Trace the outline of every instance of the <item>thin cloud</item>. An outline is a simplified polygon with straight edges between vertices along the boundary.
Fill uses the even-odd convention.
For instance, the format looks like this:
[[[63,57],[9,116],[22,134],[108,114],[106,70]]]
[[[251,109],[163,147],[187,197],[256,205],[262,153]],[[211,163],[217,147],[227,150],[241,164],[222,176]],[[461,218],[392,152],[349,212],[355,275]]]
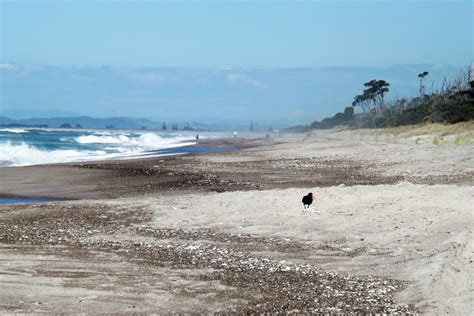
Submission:
[[[244,75],[232,73],[228,73],[230,74],[227,74],[227,80],[232,83],[236,83],[240,84],[249,85],[261,89],[265,90],[269,90],[270,88],[269,86],[257,80],[248,77]]]
[[[0,69],[9,70],[14,70],[19,69],[19,67],[15,65],[6,63],[0,63]]]

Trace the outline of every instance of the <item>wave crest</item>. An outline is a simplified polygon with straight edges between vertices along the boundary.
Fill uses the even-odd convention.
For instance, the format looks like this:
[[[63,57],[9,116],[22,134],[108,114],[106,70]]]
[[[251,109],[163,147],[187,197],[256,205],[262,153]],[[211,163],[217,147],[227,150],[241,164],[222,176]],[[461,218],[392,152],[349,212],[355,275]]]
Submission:
[[[119,144],[126,147],[140,147],[146,149],[155,149],[166,148],[173,144],[177,144],[183,141],[189,141],[193,139],[192,137],[177,136],[169,137],[163,137],[159,135],[152,133],[144,133],[134,137],[128,133],[128,136],[123,134],[113,135],[86,135],[80,136],[75,138],[75,141],[81,144]]]
[[[7,128],[5,129],[0,129],[1,132],[6,132],[18,134],[21,133],[28,133],[30,132],[24,129],[11,129]]]
[[[93,160],[106,158],[107,155],[105,151],[89,151],[67,150],[54,150],[52,151],[42,150],[24,143],[20,144],[12,144],[8,142],[0,145],[0,166],[19,166],[54,163]]]
[[[118,144],[122,143],[127,142],[130,140],[127,136],[123,135],[113,136],[103,135],[105,136],[88,135],[84,135],[75,138],[76,142],[83,144]]]
[[[43,164],[56,163],[62,163],[112,159],[123,159],[156,156],[163,155],[155,152],[157,150],[185,146],[195,144],[191,141],[192,137],[186,137],[179,135],[161,136],[153,133],[133,134],[121,134],[116,133],[108,135],[95,134],[93,135],[84,135],[76,137],[62,137],[57,139],[67,146],[73,146],[66,149],[44,149],[35,147],[35,143],[31,143],[25,142],[20,144],[8,142],[0,143],[0,167],[9,166],[19,166]]]

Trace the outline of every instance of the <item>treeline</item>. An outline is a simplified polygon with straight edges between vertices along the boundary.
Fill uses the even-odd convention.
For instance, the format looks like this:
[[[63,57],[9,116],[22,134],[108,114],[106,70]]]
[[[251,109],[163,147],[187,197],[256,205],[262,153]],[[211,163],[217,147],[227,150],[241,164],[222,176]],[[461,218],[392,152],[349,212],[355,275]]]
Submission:
[[[12,123],[8,124],[0,124],[0,127],[3,128],[47,128],[50,126],[43,124],[32,125],[26,124],[21,124]]]
[[[465,70],[452,81],[445,80],[439,89],[427,95],[425,87],[425,79],[430,74],[426,71],[419,74],[419,93],[418,97],[397,99],[389,102],[385,102],[385,96],[389,91],[390,84],[386,81],[374,79],[365,83],[362,93],[355,96],[351,106],[329,118],[314,122],[309,125],[292,127],[286,130],[296,132],[307,131],[313,129],[326,129],[338,126],[347,126],[357,128],[372,128],[393,127],[403,125],[409,125],[427,122],[438,123],[455,123],[474,119],[474,80],[471,66],[467,66]]]
[[[182,128],[183,131],[205,131],[204,129],[191,127],[189,123],[185,123],[185,124]],[[179,127],[177,123],[173,123],[170,129],[174,131],[180,130],[179,129]],[[163,122],[161,129],[162,130],[167,130],[168,128],[166,122]]]

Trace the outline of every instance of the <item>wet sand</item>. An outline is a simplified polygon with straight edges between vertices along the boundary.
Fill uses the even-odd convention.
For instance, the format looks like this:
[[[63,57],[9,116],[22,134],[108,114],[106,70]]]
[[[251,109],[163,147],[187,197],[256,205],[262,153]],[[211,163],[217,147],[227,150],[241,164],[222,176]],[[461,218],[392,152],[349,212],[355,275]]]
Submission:
[[[471,282],[472,252],[473,148],[471,144],[437,146],[429,143],[417,144],[413,140],[386,132],[375,137],[371,131],[331,131],[313,133],[309,138],[304,135],[291,135],[275,140],[228,140],[213,142],[213,146],[243,146],[241,150],[219,153],[155,158],[131,161],[113,161],[25,167],[0,169],[0,195],[56,197],[71,200],[27,205],[0,205],[0,311],[5,312],[98,312],[181,312],[185,313],[298,311],[334,313],[339,312],[416,312],[469,314],[472,310],[472,289]],[[311,191],[318,197],[310,210],[303,211],[301,197]]]

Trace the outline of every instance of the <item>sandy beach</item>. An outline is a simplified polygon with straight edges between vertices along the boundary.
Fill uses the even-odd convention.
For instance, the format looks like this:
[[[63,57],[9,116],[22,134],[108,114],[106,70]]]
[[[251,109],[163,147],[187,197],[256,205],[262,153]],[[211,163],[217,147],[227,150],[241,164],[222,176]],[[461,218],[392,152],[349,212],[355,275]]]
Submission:
[[[474,148],[472,142],[456,142],[456,137],[473,131],[441,136],[443,131],[409,130],[343,130],[315,131],[310,134],[289,134],[277,139],[234,139],[207,141],[208,146],[241,146],[240,150],[194,155],[127,160],[0,168],[0,196],[54,197],[61,201],[33,204],[0,205],[0,313],[221,313],[302,312],[325,313],[374,313],[471,314],[473,297],[472,279],[473,251],[472,235],[473,219]],[[316,194],[316,200],[309,210],[304,210],[300,199],[309,192]]]

